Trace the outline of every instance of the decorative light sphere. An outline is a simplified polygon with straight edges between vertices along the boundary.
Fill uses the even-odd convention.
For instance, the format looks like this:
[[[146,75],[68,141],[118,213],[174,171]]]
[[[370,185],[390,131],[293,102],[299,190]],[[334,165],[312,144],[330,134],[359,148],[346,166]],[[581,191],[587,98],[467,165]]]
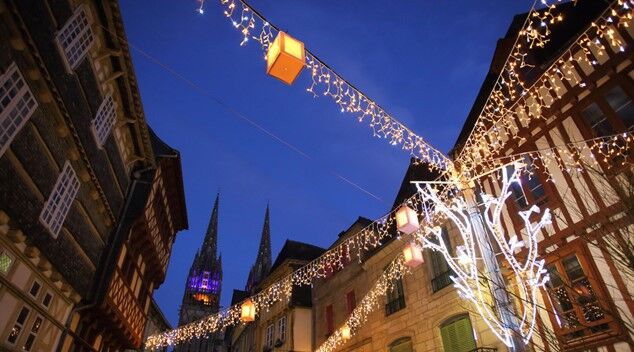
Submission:
[[[267,74],[277,78],[287,84],[291,85],[303,69],[305,61],[305,56],[304,43],[290,36],[284,32],[280,31],[273,42],[269,47],[266,55],[267,67]]]
[[[395,215],[397,227],[398,230],[408,235],[417,231],[420,226],[419,222],[418,217],[415,211],[406,205],[402,205],[397,211]]]
[[[413,268],[418,266],[424,263],[422,248],[414,242],[409,242],[405,247],[403,251],[404,260],[407,267]]]
[[[346,324],[341,329],[341,335],[342,339],[347,340],[349,340],[351,337],[351,331],[350,327]]]
[[[256,310],[255,306],[252,300],[248,299],[242,303],[240,320],[244,323],[249,322],[251,322],[255,320],[255,316]]]

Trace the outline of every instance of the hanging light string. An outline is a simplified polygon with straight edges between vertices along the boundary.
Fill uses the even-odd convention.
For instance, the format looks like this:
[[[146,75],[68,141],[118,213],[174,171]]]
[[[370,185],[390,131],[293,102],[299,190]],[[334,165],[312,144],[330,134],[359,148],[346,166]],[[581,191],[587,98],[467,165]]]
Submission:
[[[306,60],[304,64],[312,77],[307,91],[315,97],[322,96],[330,97],[339,108],[342,113],[349,113],[355,116],[359,122],[363,122],[369,125],[375,137],[386,139],[392,146],[399,146],[413,156],[425,161],[431,169],[445,170],[451,162],[448,157],[391,115],[376,102],[370,99],[352,84],[344,79],[332,68],[309,50],[305,49]],[[280,29],[269,21],[260,13],[242,0],[221,0],[220,2],[224,9],[224,14],[242,35],[241,47],[245,45],[252,39],[260,44],[265,57],[269,47],[272,43]]]
[[[299,268],[287,276],[266,287],[260,292],[248,298],[253,302],[257,312],[267,311],[276,302],[289,299],[293,286],[305,286],[310,285],[317,279],[326,277],[336,271],[341,269],[354,258],[361,262],[365,254],[381,245],[387,240],[393,237],[394,219],[396,208],[332,248],[314,260]],[[240,322],[241,309],[243,301],[215,314],[210,315],[197,321],[148,337],[145,344],[148,348],[153,349],[180,344],[195,338],[199,338],[233,325]],[[424,207],[420,196],[416,194],[405,200],[404,204],[414,209],[420,209]],[[439,197],[447,201],[455,195],[451,187],[438,188]],[[426,220],[431,228],[436,224],[440,224],[439,219],[428,216]]]
[[[483,169],[491,170],[515,160],[520,160],[529,165],[522,171],[531,174],[538,170],[545,175],[548,181],[554,181],[550,171],[556,169],[569,173],[578,173],[583,172],[587,166],[600,167],[604,165],[608,167],[615,167],[624,166],[632,163],[631,149],[634,143],[634,131],[627,132],[569,142],[561,145],[553,145],[543,148],[511,154],[487,160],[483,160],[480,164]]]
[[[370,314],[379,307],[388,293],[394,289],[397,281],[407,274],[411,273],[410,269],[404,265],[403,255],[400,254],[390,263],[373,286],[354,309],[350,315],[342,325],[327,338],[314,352],[331,352],[336,350],[352,337],[363,325],[367,320]]]
[[[522,82],[519,69],[528,65],[519,63],[513,54],[505,67],[474,125],[472,130],[457,158],[464,169],[472,173],[491,167],[482,162],[492,160],[509,145],[520,145],[527,140],[519,132],[522,126],[534,126],[534,122],[546,119],[541,113],[565,94],[565,81],[572,87],[585,87],[586,83],[582,81],[574,66],[590,68],[597,67],[606,61],[608,50],[618,54],[630,48],[619,32],[618,28],[628,29],[632,24],[634,0],[615,0],[550,66],[530,86]]]

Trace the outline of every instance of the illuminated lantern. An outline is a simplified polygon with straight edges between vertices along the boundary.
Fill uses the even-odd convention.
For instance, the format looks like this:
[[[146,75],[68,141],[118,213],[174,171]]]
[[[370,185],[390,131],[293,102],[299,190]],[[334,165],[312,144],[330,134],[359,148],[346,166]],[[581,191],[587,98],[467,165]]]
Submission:
[[[414,268],[425,262],[424,261],[421,247],[416,244],[417,243],[409,242],[405,247],[403,251],[404,260],[407,267]]]
[[[341,335],[342,339],[347,340],[349,340],[351,337],[351,331],[350,327],[346,324],[341,329]]]
[[[255,316],[256,310],[254,303],[251,299],[248,299],[242,304],[241,309],[241,313],[240,320],[243,322],[251,322],[255,320]]]
[[[395,215],[398,230],[406,234],[410,234],[418,230],[420,226],[416,212],[412,209],[405,205],[402,205],[397,211]]]
[[[277,78],[289,85],[291,85],[304,67],[305,59],[305,52],[303,42],[299,41],[285,33],[280,31],[272,44],[270,45],[266,55],[267,67],[267,74]]]

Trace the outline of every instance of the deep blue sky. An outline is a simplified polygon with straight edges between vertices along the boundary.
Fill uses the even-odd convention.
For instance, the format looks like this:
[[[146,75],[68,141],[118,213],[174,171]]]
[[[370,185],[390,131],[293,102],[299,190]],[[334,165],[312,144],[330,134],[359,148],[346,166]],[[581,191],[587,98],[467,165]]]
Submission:
[[[194,254],[202,242],[216,192],[221,191],[220,207],[219,244],[224,266],[222,306],[229,305],[232,288],[243,288],[251,265],[255,259],[266,205],[270,201],[273,255],[277,254],[287,237],[326,247],[360,215],[374,219],[389,210],[408,164],[409,155],[372,136],[369,128],[348,115],[340,113],[332,101],[323,97],[315,99],[305,91],[308,75],[305,71],[293,87],[289,87],[266,75],[260,47],[254,42],[240,48],[240,35],[222,14],[218,1],[208,0],[202,16],[195,13],[195,0],[122,0],[121,5],[129,42],[201,87],[207,92],[308,155],[308,159],[223,109],[217,102],[193,88],[135,51],[132,55],[148,122],[162,139],[181,152],[190,230],[179,232],[173,251],[166,280],[154,296],[170,322],[176,324],[186,276]],[[396,117],[444,151],[451,148],[487,71],[497,39],[503,36],[514,15],[529,10],[530,0],[466,1],[376,1],[252,0],[251,4],[276,24],[304,42],[306,46]],[[378,201],[332,174],[339,174],[383,199]]]

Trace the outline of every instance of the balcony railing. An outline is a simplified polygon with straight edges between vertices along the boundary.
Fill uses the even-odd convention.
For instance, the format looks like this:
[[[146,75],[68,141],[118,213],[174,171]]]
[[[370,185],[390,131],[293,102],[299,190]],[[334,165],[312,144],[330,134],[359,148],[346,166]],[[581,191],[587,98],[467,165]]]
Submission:
[[[450,269],[440,274],[439,274],[431,280],[432,287],[432,291],[435,293],[443,288],[448,286],[452,284],[451,276],[454,275],[454,271]]]
[[[486,347],[480,347],[473,349],[468,352],[497,352],[497,350],[496,348]]]

